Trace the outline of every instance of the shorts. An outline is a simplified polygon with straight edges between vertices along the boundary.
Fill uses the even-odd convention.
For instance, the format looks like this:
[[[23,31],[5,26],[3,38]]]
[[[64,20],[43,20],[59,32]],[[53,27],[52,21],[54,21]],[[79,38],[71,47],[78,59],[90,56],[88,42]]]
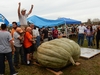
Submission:
[[[28,25],[20,25],[20,27],[28,27]]]
[[[31,51],[32,53],[37,50],[37,48],[36,44],[32,44]]]
[[[25,31],[28,26],[29,25],[22,25],[20,26],[23,31]]]
[[[26,55],[27,54],[28,54],[32,52],[32,46],[31,46],[27,48],[25,48]]]

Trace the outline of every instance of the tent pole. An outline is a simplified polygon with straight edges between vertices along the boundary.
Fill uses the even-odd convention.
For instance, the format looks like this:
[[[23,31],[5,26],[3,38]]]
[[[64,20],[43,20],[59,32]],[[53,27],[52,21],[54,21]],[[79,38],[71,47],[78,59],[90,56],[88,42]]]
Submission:
[[[68,26],[67,28],[66,20],[64,18],[65,24],[65,31],[66,37],[70,38],[69,37],[67,30]]]

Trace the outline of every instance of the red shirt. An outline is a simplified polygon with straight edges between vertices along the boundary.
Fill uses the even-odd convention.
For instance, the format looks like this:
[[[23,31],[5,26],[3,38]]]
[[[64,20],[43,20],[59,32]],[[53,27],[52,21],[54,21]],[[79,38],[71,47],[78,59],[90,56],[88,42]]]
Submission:
[[[58,38],[58,30],[54,29],[53,32],[53,37]]]

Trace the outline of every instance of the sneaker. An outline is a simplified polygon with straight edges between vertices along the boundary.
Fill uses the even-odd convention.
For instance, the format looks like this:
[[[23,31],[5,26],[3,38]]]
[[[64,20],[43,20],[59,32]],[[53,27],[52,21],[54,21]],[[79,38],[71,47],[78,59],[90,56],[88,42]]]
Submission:
[[[18,73],[18,72],[17,70],[14,74],[10,74],[13,75],[17,75]]]
[[[32,66],[32,64],[27,64],[27,66]]]

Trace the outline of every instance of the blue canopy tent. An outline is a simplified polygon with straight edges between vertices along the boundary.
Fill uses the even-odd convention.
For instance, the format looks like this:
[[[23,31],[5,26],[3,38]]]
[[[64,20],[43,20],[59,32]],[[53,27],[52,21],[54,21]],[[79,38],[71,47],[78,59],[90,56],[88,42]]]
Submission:
[[[81,24],[81,21],[76,20],[68,18],[58,18],[58,20],[66,21],[65,22],[65,24]]]
[[[34,15],[32,16],[28,18],[27,17],[27,21],[34,24],[34,25],[40,27],[38,28],[42,28],[44,25],[44,27],[48,27],[57,26],[63,24],[80,24],[82,22],[80,21],[75,20],[66,18],[60,18],[55,20],[51,20],[47,19]],[[21,25],[19,24],[21,23],[17,22],[18,25]],[[12,24],[9,25],[12,26]]]
[[[51,20],[42,18],[35,15],[34,15],[30,17],[26,20],[29,21],[31,23],[32,23],[37,26],[41,28],[41,27],[45,26],[43,27],[48,27],[57,26],[65,23],[64,22],[63,20],[58,20],[60,19],[56,20]]]
[[[0,22],[5,23],[7,26],[9,23],[9,22],[1,13],[0,16]]]

